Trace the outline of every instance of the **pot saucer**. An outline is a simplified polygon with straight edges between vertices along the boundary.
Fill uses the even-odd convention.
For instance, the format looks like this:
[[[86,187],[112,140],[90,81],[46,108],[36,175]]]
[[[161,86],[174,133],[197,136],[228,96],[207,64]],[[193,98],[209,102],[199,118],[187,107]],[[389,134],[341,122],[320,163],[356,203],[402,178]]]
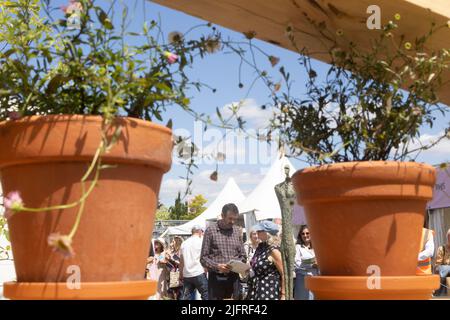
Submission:
[[[372,276],[318,276],[306,278],[306,287],[314,293],[315,299],[322,300],[426,300],[431,299],[433,290],[440,288],[439,275],[428,275],[426,276],[389,276],[376,278]]]
[[[145,280],[141,281],[115,282],[82,282],[79,289],[74,288],[70,290],[69,286],[74,284],[70,283],[68,284],[64,282],[60,283],[18,282],[8,282],[4,283],[4,296],[9,299],[16,300],[119,300],[145,300],[156,293],[156,289],[157,283],[154,281]]]

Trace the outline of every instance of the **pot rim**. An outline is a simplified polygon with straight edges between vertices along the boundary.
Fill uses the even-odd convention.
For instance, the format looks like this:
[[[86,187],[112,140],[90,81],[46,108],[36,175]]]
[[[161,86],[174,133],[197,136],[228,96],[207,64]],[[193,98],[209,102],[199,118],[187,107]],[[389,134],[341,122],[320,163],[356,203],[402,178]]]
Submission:
[[[328,202],[335,201],[389,199],[414,199],[427,201],[432,198],[432,194],[436,179],[436,169],[432,166],[427,164],[412,162],[388,161],[361,161],[330,164],[298,170],[292,177],[293,183],[297,193],[299,203]]]
[[[8,120],[0,121],[0,127],[5,127],[16,124],[20,123],[33,122],[66,122],[70,120],[78,121],[83,119],[84,121],[91,122],[95,122],[99,121],[103,117],[100,115],[62,114],[60,115],[49,114],[51,115],[40,115],[24,116],[17,120]],[[113,119],[118,120],[122,120],[130,123],[135,122],[142,124],[146,126],[152,127],[157,130],[159,130],[168,134],[172,134],[172,130],[169,128],[157,123],[150,121],[137,118],[122,116],[117,116]]]
[[[305,280],[310,290],[328,291],[332,292],[336,290],[341,291],[371,291],[367,286],[368,281],[375,277],[371,275],[366,276],[319,276],[309,277]],[[439,276],[434,274],[435,275],[407,276],[381,276],[377,277],[381,285],[380,289],[372,290],[375,291],[381,290],[383,291],[410,290],[424,289],[433,290],[439,288]]]
[[[101,127],[102,117],[91,115],[46,115],[24,117],[18,120],[0,122],[0,144],[9,146],[0,155],[0,170],[12,166],[50,162],[90,162],[97,150],[101,137]],[[107,153],[103,157],[104,163],[117,164],[134,164],[147,165],[158,168],[165,172],[171,168],[173,144],[172,130],[159,124],[135,118],[123,117],[118,117],[114,120],[123,125],[123,129],[116,145]],[[74,130],[68,130],[69,126]]]
[[[307,167],[303,169],[299,169],[294,175],[302,173],[316,172],[318,171],[329,170],[333,171],[337,170],[341,170],[356,166],[360,168],[374,167],[385,166],[397,166],[400,164],[404,165],[408,167],[422,167],[426,168],[435,169],[435,167],[429,164],[421,162],[407,161],[383,160],[368,160],[366,161],[354,161],[333,163],[314,166]]]
[[[76,289],[69,288],[66,282],[8,282],[4,283],[4,295],[8,298],[18,300],[33,300],[78,299],[88,300],[95,299],[146,299],[156,293],[157,285],[156,281],[148,280],[142,280],[138,281],[125,281],[93,282],[80,282],[80,288]]]

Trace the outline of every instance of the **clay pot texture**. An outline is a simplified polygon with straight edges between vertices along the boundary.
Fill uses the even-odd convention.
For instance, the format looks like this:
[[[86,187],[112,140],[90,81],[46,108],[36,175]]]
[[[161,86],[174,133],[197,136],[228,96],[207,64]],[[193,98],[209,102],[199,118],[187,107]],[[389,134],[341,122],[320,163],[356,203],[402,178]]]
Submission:
[[[53,251],[47,244],[47,237],[52,233],[68,234],[74,224],[78,207],[71,209],[34,213],[19,213],[12,216],[8,222],[18,282],[63,282],[75,271],[68,266],[79,267],[81,282],[135,281],[144,279],[146,260],[148,256],[158,195],[163,174],[170,169],[173,144],[171,130],[149,122],[128,118],[116,118],[123,128],[118,141],[111,151],[104,156],[102,164],[117,164],[117,168],[102,169],[97,186],[88,198],[79,228],[73,240],[74,257],[64,259],[62,255]],[[20,192],[26,207],[39,208],[69,203],[79,200],[81,193],[81,180],[87,169],[101,140],[101,116],[79,116],[28,116],[20,120],[0,123],[0,171],[4,194],[16,190]],[[87,188],[92,180],[92,174],[86,184]]]
[[[299,204],[304,206],[313,246],[322,275],[335,276],[366,276],[378,271],[380,276],[414,276],[417,264],[422,229],[426,204],[431,199],[435,180],[435,169],[431,166],[417,163],[384,161],[341,163],[308,168],[297,172],[293,177],[293,182]]]

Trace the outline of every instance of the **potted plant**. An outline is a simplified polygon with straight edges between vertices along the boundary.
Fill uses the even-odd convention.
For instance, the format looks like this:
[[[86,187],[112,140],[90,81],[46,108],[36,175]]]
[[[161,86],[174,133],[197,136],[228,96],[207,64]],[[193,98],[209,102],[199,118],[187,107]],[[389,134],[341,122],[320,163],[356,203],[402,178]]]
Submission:
[[[5,296],[18,299],[146,298],[155,292],[156,283],[143,280],[162,175],[171,167],[173,141],[169,123],[166,127],[150,122],[155,119],[162,121],[162,113],[168,105],[176,104],[192,114],[185,92],[189,87],[202,85],[188,80],[185,69],[193,64],[194,57],[217,50],[219,35],[215,30],[197,40],[187,40],[179,33],[169,34],[170,42],[161,41],[158,22],[145,23],[140,33],[127,32],[127,7],[123,10],[122,27],[114,26],[115,19],[108,11],[90,0],[70,1],[62,11],[51,7],[50,1],[19,0],[0,3],[0,139],[0,168],[6,213],[18,282],[5,284]],[[133,43],[141,43],[134,45],[125,44],[130,37]]]
[[[414,162],[414,156],[448,136],[448,128],[442,136],[430,145],[421,145],[419,139],[422,126],[432,126],[437,115],[447,113],[447,107],[440,104],[437,94],[442,74],[449,71],[450,53],[447,49],[427,53],[425,46],[429,38],[442,27],[433,26],[429,34],[410,42],[398,33],[397,22],[390,21],[380,33],[370,52],[361,52],[355,44],[345,38],[345,30],[337,30],[335,40],[329,52],[331,64],[327,75],[321,76],[315,71],[306,51],[301,51],[301,63],[308,77],[306,98],[292,98],[292,84],[289,80],[289,74],[282,69],[287,91],[274,97],[275,104],[279,109],[271,127],[279,130],[282,144],[289,147],[294,156],[305,156],[309,163],[320,165],[300,170],[292,177],[299,203],[304,206],[322,276],[309,278],[307,284],[319,299],[400,299],[404,298],[421,299],[431,298],[431,291],[438,286],[437,278],[415,276],[426,203],[431,199],[435,180],[435,169],[430,165]],[[322,33],[327,32],[325,23],[316,24]],[[295,39],[288,29],[291,40],[295,43]]]

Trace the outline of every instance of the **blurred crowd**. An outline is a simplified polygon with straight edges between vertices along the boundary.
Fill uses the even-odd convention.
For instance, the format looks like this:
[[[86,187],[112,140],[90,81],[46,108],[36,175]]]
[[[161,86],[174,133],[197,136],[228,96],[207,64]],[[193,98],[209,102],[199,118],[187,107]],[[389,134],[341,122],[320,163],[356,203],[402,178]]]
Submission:
[[[199,225],[192,226],[192,235],[185,240],[180,236],[174,236],[169,244],[162,238],[153,240],[149,255],[146,273],[146,278],[157,282],[157,292],[153,299],[197,300],[222,300],[226,299],[241,300],[286,300],[284,284],[283,264],[281,256],[280,245],[281,228],[279,224],[271,221],[261,221],[252,227],[248,234],[244,234],[242,228],[236,225],[238,219],[239,211],[236,205],[230,203],[223,207],[220,220],[205,229]],[[314,299],[313,295],[305,286],[305,277],[318,275],[319,271],[311,241],[310,233],[307,225],[302,225],[298,234],[296,245],[294,286],[294,298],[300,300]]]

